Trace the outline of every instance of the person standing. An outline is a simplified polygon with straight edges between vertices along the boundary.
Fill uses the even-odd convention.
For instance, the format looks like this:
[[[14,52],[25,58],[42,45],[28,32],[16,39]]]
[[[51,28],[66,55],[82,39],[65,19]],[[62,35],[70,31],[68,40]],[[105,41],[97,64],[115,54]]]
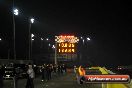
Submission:
[[[55,64],[53,67],[53,72],[56,73],[57,68]]]
[[[62,74],[61,73],[61,66],[59,64],[57,68],[58,70],[58,75]]]
[[[47,65],[47,80],[50,80],[51,78],[51,66],[49,65]]]
[[[42,65],[41,74],[42,72],[42,80],[40,81],[46,81],[46,65],[44,65],[46,64]]]
[[[78,79],[80,84],[86,83],[85,82],[86,80],[84,76],[85,76],[86,72],[84,68],[81,66],[80,65],[78,69],[79,73],[79,79]]]
[[[0,66],[0,88],[3,88],[3,79],[4,71],[4,67],[2,66]]]
[[[33,81],[35,77],[35,75],[34,71],[32,67],[32,65],[27,66],[29,67],[27,71],[28,76],[27,81],[26,88],[34,88],[34,85]]]
[[[77,70],[76,71],[77,67],[75,66],[74,67],[74,72],[76,76]]]
[[[14,88],[18,88],[18,84],[17,86],[19,77],[18,75],[20,74],[20,72],[18,67],[14,67]]]
[[[64,63],[62,66],[62,71],[64,75],[66,72],[66,67]]]

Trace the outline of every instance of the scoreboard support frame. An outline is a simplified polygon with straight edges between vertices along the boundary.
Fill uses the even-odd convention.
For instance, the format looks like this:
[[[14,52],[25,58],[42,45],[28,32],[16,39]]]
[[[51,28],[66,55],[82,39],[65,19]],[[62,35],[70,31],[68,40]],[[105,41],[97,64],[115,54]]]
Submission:
[[[55,42],[55,65],[57,65],[57,42]]]

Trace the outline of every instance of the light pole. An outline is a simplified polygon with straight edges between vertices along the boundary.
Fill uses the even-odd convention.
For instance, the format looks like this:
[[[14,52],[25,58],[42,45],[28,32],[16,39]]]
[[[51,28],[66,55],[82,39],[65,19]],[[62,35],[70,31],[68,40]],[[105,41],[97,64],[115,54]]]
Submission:
[[[14,3],[13,5],[13,36],[14,42],[13,43],[14,51],[13,49],[14,53],[14,58],[16,61],[16,54],[15,41],[15,14],[17,16],[19,13],[18,9],[15,8],[14,10]]]
[[[54,45],[51,47],[55,50],[54,59],[55,63],[54,61],[55,65],[57,65],[57,43],[55,41],[55,45]]]
[[[34,39],[33,40],[34,34],[31,34],[31,61],[32,59],[32,46]]]
[[[29,21],[29,60],[31,60],[31,49],[32,37],[35,35],[32,34],[31,36],[31,24],[35,23],[34,22],[34,18],[30,18]]]

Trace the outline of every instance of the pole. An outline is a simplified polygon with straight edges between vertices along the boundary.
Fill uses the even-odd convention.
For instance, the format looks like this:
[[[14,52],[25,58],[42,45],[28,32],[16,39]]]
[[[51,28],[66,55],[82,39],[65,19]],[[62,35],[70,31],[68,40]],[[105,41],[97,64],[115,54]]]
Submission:
[[[14,55],[14,60],[16,60],[16,55],[15,42],[15,20],[14,13],[12,12],[13,16],[13,36],[14,42],[13,40],[13,45],[14,51],[13,49]],[[14,9],[14,0],[13,1],[13,9],[12,10]]]
[[[10,49],[8,49],[8,61],[10,58]]]
[[[31,57],[30,55],[30,60],[32,60],[32,49],[33,41],[31,37],[30,41],[31,47],[30,45],[31,49],[30,53]]]
[[[55,65],[57,65],[57,43],[55,41]]]
[[[31,24],[29,19],[29,61],[31,58],[31,30],[30,32],[31,28]]]

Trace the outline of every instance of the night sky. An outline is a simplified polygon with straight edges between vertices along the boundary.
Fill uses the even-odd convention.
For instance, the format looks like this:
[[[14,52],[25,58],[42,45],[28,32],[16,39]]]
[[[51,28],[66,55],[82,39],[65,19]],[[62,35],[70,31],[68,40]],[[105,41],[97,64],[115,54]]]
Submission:
[[[36,22],[32,25],[31,32],[36,34],[38,35],[49,36],[47,37],[62,34],[73,34],[79,36],[89,37],[92,39],[91,40],[88,45],[86,52],[88,52],[90,57],[89,61],[90,60],[100,65],[107,65],[105,64],[112,65],[110,64],[117,65],[130,65],[131,63],[130,59],[132,58],[132,42],[131,35],[132,31],[131,30],[132,28],[131,23],[132,13],[130,9],[132,8],[132,4],[129,0],[124,2],[118,0],[108,1],[96,0],[98,1],[93,0],[89,0],[85,1],[81,0],[73,0],[75,1],[69,0],[70,1],[64,0],[59,0],[61,1],[55,0],[52,1],[48,0],[15,0],[15,7],[19,9],[20,11],[20,15],[16,17],[15,16],[16,26],[16,44],[17,56],[18,58],[25,57],[27,48],[28,28],[29,23],[28,22],[28,18],[30,17],[34,17]],[[0,0],[0,37],[4,39],[1,43],[0,49],[1,55],[1,56],[6,57],[8,48],[12,46],[11,44],[12,42],[12,29],[13,25],[12,24],[12,1],[10,0]]]

